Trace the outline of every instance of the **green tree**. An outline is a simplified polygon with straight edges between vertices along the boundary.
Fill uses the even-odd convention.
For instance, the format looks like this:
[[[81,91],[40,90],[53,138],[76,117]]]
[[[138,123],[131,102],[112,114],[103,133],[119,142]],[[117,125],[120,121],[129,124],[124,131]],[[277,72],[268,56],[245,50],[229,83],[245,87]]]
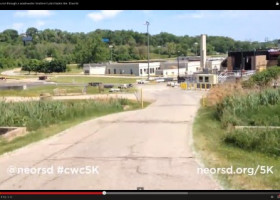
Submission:
[[[91,37],[86,40],[85,40],[78,42],[78,43],[74,51],[75,51],[74,55],[75,53],[76,62],[82,64],[86,63],[90,63],[95,62],[93,63],[103,62],[109,59],[109,49],[104,43],[100,37]]]
[[[32,71],[37,72],[39,68],[40,64],[41,66],[41,61],[36,59],[30,59],[28,62],[23,65],[22,70],[24,71],[28,71],[30,75],[31,70]]]
[[[55,59],[49,63],[49,67],[51,72],[65,72],[66,70],[66,62],[64,60],[60,59]]]
[[[33,37],[38,33],[38,29],[33,27],[31,27],[26,30],[26,35]]]
[[[167,46],[167,50],[169,58],[173,55],[175,54],[176,46],[177,45],[173,42],[168,42],[166,46]]]
[[[18,36],[19,36],[17,31],[13,29],[8,29],[4,31],[3,32],[1,38],[1,40],[9,43],[14,44],[18,42]]]

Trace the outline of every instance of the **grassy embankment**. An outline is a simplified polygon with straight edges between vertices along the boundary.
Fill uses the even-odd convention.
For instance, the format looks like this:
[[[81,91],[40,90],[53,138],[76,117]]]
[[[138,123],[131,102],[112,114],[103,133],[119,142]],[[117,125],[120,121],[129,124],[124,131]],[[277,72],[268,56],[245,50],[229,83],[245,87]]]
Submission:
[[[19,148],[36,141],[46,138],[89,119],[113,113],[122,112],[127,106],[126,110],[140,109],[140,106],[138,102],[121,99],[116,100],[112,99],[108,99],[107,101],[85,100],[52,101],[25,102],[23,103],[8,103],[0,102],[0,109],[2,114],[0,116],[0,126],[26,126],[29,133],[23,137],[19,137],[9,142],[0,137],[0,154]],[[144,104],[145,108],[149,103],[145,102]]]
[[[271,89],[269,81],[265,78],[257,78],[263,75],[259,74],[250,80],[258,88],[252,88],[248,90],[241,88],[239,84],[223,86],[219,88],[214,88],[209,94],[207,98],[208,106],[200,108],[197,114],[194,125],[194,146],[207,167],[228,167],[233,166],[234,170],[239,167],[244,168],[257,168],[258,165],[263,166],[273,166],[273,174],[261,174],[259,170],[256,175],[240,174],[236,174],[232,175],[224,174],[215,175],[226,189],[279,189],[280,187],[280,129],[250,129],[236,130],[233,126],[280,126],[280,89]],[[261,81],[266,82],[266,87],[259,88]]]

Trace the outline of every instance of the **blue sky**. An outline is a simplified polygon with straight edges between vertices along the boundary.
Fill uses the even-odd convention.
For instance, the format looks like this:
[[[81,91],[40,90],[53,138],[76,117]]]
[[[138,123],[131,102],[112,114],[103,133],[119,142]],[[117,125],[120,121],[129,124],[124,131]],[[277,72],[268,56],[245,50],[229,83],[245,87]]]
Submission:
[[[280,39],[280,10],[265,10],[261,11],[247,10],[240,11],[236,10],[232,11],[228,10],[225,11],[221,10],[215,11],[205,10],[201,11],[197,10],[128,10],[81,10],[34,10],[18,11],[14,10],[4,11],[0,11],[0,31],[10,28],[16,29],[20,33],[25,32],[28,27],[35,27],[41,30],[48,28],[55,29],[59,29],[71,32],[90,32],[96,29],[125,30],[132,30],[140,32],[146,32],[145,20],[150,22],[149,30],[151,34],[157,34],[161,32],[167,32],[182,36],[183,35],[195,36],[203,33],[208,35],[223,36],[227,36],[237,40],[260,41],[264,41],[266,37],[270,40],[276,39]]]

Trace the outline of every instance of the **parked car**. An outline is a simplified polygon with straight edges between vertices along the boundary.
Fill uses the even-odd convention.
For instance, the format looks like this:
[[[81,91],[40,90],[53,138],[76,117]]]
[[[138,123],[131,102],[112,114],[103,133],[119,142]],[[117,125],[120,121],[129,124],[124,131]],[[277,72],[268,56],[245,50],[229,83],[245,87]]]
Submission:
[[[39,80],[46,80],[47,78],[47,76],[39,76]]]
[[[139,84],[142,84],[149,83],[149,81],[143,80],[137,80],[138,85]]]
[[[176,82],[168,82],[167,85],[168,86],[174,87],[180,85]]]
[[[159,82],[164,82],[166,80],[162,79],[157,79],[154,81]]]
[[[123,85],[119,85],[118,88],[121,89],[127,89],[128,87],[128,85],[126,84],[121,84]]]
[[[165,83],[166,82],[173,81],[174,79],[175,78],[167,77],[169,78],[164,78]]]
[[[88,83],[88,86],[98,86],[102,84],[101,82],[92,82]]]
[[[112,88],[108,91],[111,92],[120,92],[120,89],[118,88]]]
[[[115,86],[112,84],[104,84],[104,88],[113,88]]]

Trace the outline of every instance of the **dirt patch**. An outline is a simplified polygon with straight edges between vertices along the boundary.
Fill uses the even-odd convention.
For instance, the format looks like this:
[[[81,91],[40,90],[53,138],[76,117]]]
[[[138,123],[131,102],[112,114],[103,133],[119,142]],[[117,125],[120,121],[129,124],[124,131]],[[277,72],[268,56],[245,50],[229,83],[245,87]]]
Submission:
[[[26,131],[26,127],[0,127],[0,136],[8,141],[10,141],[17,137],[25,135],[27,133]]]
[[[242,87],[240,83],[224,83],[226,84],[217,85],[211,89],[210,90],[206,97],[206,104],[207,106],[211,106],[216,105],[216,104],[221,102],[226,96],[232,95],[237,93],[240,94],[245,94],[246,92]]]
[[[10,131],[15,130],[15,128],[1,128],[0,126],[0,135],[3,135],[9,132]]]

